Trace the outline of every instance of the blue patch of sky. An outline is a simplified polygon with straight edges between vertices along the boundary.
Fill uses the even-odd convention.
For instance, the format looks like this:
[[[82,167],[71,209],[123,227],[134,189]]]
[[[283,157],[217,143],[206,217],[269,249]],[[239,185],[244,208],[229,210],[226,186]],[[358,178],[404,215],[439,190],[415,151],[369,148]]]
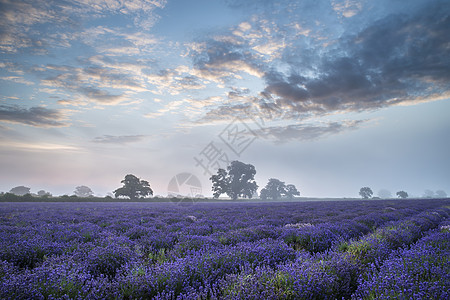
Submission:
[[[154,26],[153,31],[171,40],[184,41],[189,41],[196,38],[201,34],[206,34],[215,32],[239,23],[243,18],[243,14],[229,8],[223,1],[201,0],[191,1],[177,0],[175,1],[169,1],[164,10],[160,14],[161,18]]]

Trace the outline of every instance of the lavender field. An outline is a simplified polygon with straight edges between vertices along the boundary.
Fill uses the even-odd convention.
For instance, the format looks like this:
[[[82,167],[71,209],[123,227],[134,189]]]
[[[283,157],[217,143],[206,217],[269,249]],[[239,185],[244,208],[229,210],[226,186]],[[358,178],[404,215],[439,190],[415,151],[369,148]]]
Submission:
[[[439,200],[407,200],[269,203],[198,203],[189,206],[161,203],[0,203],[0,299],[348,299],[450,299],[450,200]]]

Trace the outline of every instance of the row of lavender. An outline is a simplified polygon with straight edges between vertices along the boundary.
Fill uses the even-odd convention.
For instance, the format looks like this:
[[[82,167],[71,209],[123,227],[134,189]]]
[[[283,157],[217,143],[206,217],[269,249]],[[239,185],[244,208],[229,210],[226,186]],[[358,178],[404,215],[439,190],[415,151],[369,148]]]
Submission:
[[[399,221],[390,223],[359,239],[338,244],[327,252],[297,257],[295,261],[278,265],[275,269],[267,267],[243,270],[240,274],[229,275],[226,279],[226,288],[220,292],[230,297],[219,297],[229,299],[354,299],[449,299],[450,275],[450,236],[447,225],[448,212],[428,212]]]
[[[223,299],[300,299],[328,299],[357,297],[371,298],[362,291],[371,290],[381,295],[378,282],[384,264],[395,260],[400,250],[415,253],[413,244],[422,237],[425,232],[430,240],[442,238],[440,232],[428,233],[444,223],[449,211],[443,208],[449,201],[436,201],[396,201],[254,204],[201,204],[188,207],[148,204],[7,204],[0,206],[1,227],[0,272],[1,288],[0,297],[5,299],[100,298]],[[437,292],[448,289],[448,270],[432,273],[447,280],[437,284]],[[448,253],[448,245],[443,245],[440,253]],[[417,292],[431,294],[430,289],[422,289]],[[374,288],[366,289],[372,283]]]

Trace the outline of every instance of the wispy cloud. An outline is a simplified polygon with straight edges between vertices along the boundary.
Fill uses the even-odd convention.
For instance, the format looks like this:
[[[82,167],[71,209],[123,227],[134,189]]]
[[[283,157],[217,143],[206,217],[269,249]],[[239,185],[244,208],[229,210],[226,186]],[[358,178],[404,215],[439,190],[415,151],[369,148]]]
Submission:
[[[148,83],[155,87],[153,91],[154,93],[161,94],[167,93],[171,95],[179,95],[182,91],[191,90],[196,90],[201,89],[206,87],[202,80],[198,77],[190,74],[190,71],[187,67],[181,66],[174,69],[166,69],[153,73],[149,73],[145,75],[145,77]]]
[[[0,36],[0,51],[5,52],[13,53],[23,48],[28,48],[35,52],[44,51],[45,45],[45,38],[50,38],[50,36],[43,36],[45,34],[35,28],[35,25],[58,24],[70,23],[68,15],[61,11],[61,7],[58,3],[54,3],[53,9],[48,9],[49,2],[39,0],[33,1],[18,1],[2,0],[0,14],[0,26],[2,29],[2,33]]]
[[[65,121],[65,116],[62,112],[58,110],[50,109],[43,107],[36,107],[26,108],[15,106],[0,105],[0,122],[5,122],[9,123],[22,124],[37,127],[60,127],[69,125]]]
[[[0,80],[13,81],[11,82],[19,83],[27,85],[34,85],[35,83],[31,81],[27,80],[23,77],[19,76],[3,76],[5,77],[0,77]]]
[[[180,111],[180,107],[187,102],[184,100],[179,100],[177,101],[172,101],[166,104],[161,108],[154,112],[152,112],[145,114],[145,117],[150,118],[154,118],[159,117],[167,113],[171,113],[175,111]]]
[[[130,98],[127,96],[131,93],[146,91],[146,88],[140,84],[139,80],[134,80],[134,77],[117,69],[110,67],[97,66],[93,65],[89,65],[82,67],[61,66],[53,65],[48,65],[35,71],[36,75],[41,78],[41,84],[53,89],[60,89],[82,97],[76,97],[77,102],[81,101],[88,102],[96,102],[97,104],[112,105],[126,101]]]
[[[150,34],[138,31],[125,30],[122,28],[118,28],[102,26],[98,26],[89,28],[78,34],[79,38],[86,44],[94,48],[98,53],[110,56],[119,56],[142,55],[151,53],[160,42],[157,38]]]
[[[316,140],[331,135],[335,135],[343,132],[360,128],[362,124],[366,123],[368,120],[352,120],[348,121],[333,122],[314,124],[297,124],[285,126],[274,126],[254,131],[257,135],[270,140],[277,144],[285,143],[293,141],[305,141]]]
[[[343,16],[347,18],[353,17],[354,16],[360,12],[362,8],[362,4],[360,1],[350,0],[346,0],[342,1],[341,0],[337,1],[333,1],[332,3],[333,7],[334,10]]]
[[[40,142],[33,143],[31,142],[21,142],[5,141],[1,144],[5,148],[12,148],[17,150],[26,151],[69,151],[73,152],[74,151],[79,152],[81,149],[78,147],[71,145],[60,144]]]
[[[47,45],[63,47],[69,47],[71,42],[79,36],[74,30],[86,19],[96,19],[111,14],[118,14],[130,18],[135,26],[141,29],[149,30],[159,18],[156,10],[164,8],[167,0],[131,0],[127,1],[107,0],[77,0],[70,2],[52,0],[48,1],[40,0],[19,0],[15,1],[7,0],[1,0],[0,25],[2,31],[0,38],[0,52],[14,53],[21,49],[27,48],[31,51],[45,53]],[[44,28],[53,30],[41,30]],[[136,38],[131,35],[130,39]]]
[[[143,135],[124,135],[120,136],[106,135],[102,135],[104,136],[97,137],[93,139],[93,142],[97,143],[108,144],[117,144],[122,145],[126,144],[139,142],[143,140],[149,136]]]
[[[114,13],[132,16],[134,23],[134,25],[140,27],[145,30],[149,30],[159,18],[154,9],[163,9],[167,2],[166,0],[129,0],[125,1],[109,0],[102,0],[98,1],[88,0],[76,0],[80,5],[70,7],[69,10],[78,14],[93,14],[98,16],[102,16],[108,13]]]

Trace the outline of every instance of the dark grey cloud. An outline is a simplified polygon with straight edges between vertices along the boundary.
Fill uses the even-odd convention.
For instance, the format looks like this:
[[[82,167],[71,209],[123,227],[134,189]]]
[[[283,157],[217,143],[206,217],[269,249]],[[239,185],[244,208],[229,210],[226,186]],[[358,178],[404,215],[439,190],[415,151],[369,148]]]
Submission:
[[[64,116],[62,112],[58,110],[50,109],[43,107],[37,107],[25,108],[17,106],[0,105],[0,122],[23,124],[38,127],[60,127],[68,125],[64,121]]]
[[[307,141],[319,139],[329,135],[334,135],[346,131],[357,129],[368,120],[353,120],[351,121],[331,122],[323,124],[313,125],[315,124],[297,124],[285,126],[274,126],[256,130],[255,133],[259,136],[270,140],[277,144],[293,141]]]
[[[120,136],[106,135],[102,135],[104,136],[94,138],[93,142],[97,143],[110,144],[124,144],[133,143],[141,141],[147,137],[148,136],[142,135],[124,135]]]

